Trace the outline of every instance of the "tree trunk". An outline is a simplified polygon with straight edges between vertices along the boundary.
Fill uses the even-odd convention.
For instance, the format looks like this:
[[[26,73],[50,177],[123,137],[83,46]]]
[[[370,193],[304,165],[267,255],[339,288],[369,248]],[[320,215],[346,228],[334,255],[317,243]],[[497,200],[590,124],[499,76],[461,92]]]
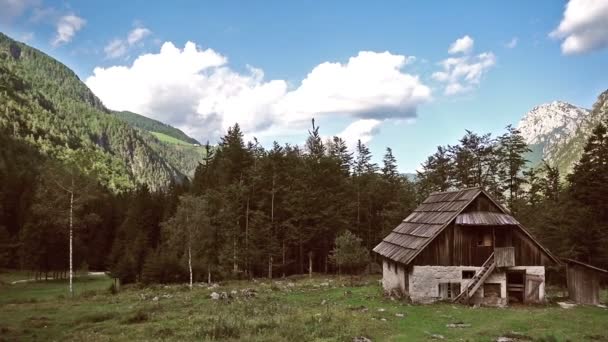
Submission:
[[[72,178],[72,190],[70,193],[70,199],[69,222],[69,288],[70,296],[73,296],[73,214],[74,192],[73,194],[74,182]]]
[[[193,279],[192,262],[191,247],[191,243],[189,240],[188,247],[188,258],[189,276],[190,279],[189,286],[191,290],[193,287]]]
[[[285,241],[283,237],[282,246],[282,277],[285,278],[285,268],[286,254]]]
[[[303,261],[303,247],[301,239],[301,237],[299,237],[299,273],[302,274],[304,270]]]
[[[236,224],[237,230],[235,230],[235,233],[233,237],[233,272],[235,275],[238,271],[237,256],[237,235],[236,233],[238,229],[239,223],[238,219],[237,218]]]
[[[273,172],[272,182],[271,197],[271,224],[273,228],[274,226],[273,227],[274,220],[274,209],[275,191],[275,176]]]
[[[309,278],[312,278],[313,267],[313,263],[312,256],[313,255],[312,251],[308,253],[309,261]]]
[[[269,260],[268,273],[268,277],[271,281],[272,279],[272,273],[273,261],[273,257],[271,256],[269,256]]]
[[[208,267],[208,275],[207,279],[208,277],[207,281],[210,286],[211,282],[211,268],[209,264]]]
[[[358,178],[357,180],[357,231],[359,230],[360,222],[360,183],[359,185],[360,180]]]
[[[250,274],[249,255],[248,235],[249,227],[249,215],[250,199],[248,195],[246,206],[245,227],[245,267],[248,275]]]

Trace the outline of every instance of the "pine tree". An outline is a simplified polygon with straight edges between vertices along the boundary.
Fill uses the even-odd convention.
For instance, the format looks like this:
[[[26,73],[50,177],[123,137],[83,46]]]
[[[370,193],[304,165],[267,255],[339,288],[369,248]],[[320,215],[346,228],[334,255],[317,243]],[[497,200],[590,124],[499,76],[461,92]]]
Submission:
[[[499,191],[505,191],[509,194],[508,199],[508,203],[509,209],[514,210],[514,204],[518,201],[520,194],[522,184],[526,182],[522,172],[525,166],[528,161],[524,157],[525,153],[531,152],[526,143],[520,131],[510,125],[506,127],[507,132],[502,135],[498,138],[498,147],[496,151],[501,164],[499,174],[501,186]]]
[[[443,192],[448,190],[452,185],[452,162],[447,148],[439,145],[436,152],[432,155],[428,157],[426,161],[422,165],[422,171],[418,171],[417,174],[419,189],[421,193],[419,198],[424,199],[431,193],[437,191]]]
[[[391,148],[387,147],[383,160],[382,174],[384,178],[389,181],[395,181],[399,175],[397,168],[397,163],[396,159],[393,154]]]

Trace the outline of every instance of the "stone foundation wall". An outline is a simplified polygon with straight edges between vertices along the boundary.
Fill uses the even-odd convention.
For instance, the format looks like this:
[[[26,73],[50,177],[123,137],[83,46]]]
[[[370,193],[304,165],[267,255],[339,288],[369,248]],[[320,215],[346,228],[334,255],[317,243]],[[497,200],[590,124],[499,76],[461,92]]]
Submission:
[[[411,301],[419,303],[429,303],[446,298],[441,298],[439,288],[439,283],[456,283],[460,284],[460,290],[464,289],[471,279],[463,279],[462,274],[463,271],[470,271],[477,272],[481,267],[469,266],[413,266],[409,274],[408,280],[409,282],[408,290]],[[475,304],[493,305],[502,306],[507,305],[507,295],[506,272],[494,271],[486,280],[470,300]],[[544,279],[544,274],[545,270],[543,266],[519,266],[508,268],[515,270],[526,270],[526,274],[534,274],[542,277],[543,281],[539,288],[540,301],[544,301],[544,292],[545,288]],[[484,293],[484,284],[496,284],[500,286],[500,296],[486,297]]]
[[[508,268],[508,270],[525,270],[527,275],[534,275],[539,276],[542,278],[543,282],[540,284],[539,289],[539,301],[544,303],[545,299],[545,267],[543,266],[516,266]]]
[[[401,294],[408,295],[408,285],[409,285],[406,281],[408,275],[407,274],[404,265],[393,262],[390,262],[385,259],[383,262],[383,277],[382,282],[384,291],[388,294],[390,294],[396,290],[400,291]]]

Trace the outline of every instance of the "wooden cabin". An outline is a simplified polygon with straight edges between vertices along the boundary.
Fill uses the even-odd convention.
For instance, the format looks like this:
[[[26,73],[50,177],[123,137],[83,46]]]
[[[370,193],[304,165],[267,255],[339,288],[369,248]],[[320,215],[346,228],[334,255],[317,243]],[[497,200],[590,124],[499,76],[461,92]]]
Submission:
[[[569,298],[577,303],[596,305],[600,304],[599,291],[600,293],[600,277],[604,276],[608,277],[608,270],[601,269],[591,265],[572,259],[562,258],[567,267],[567,283]]]
[[[400,293],[408,297],[414,302],[426,303],[441,300],[500,306],[515,302],[528,303],[545,301],[545,267],[560,262],[545,248],[503,207],[481,188],[469,188],[464,190],[436,193],[432,194],[374,248],[374,252],[380,255],[383,261],[383,286],[386,293]]]

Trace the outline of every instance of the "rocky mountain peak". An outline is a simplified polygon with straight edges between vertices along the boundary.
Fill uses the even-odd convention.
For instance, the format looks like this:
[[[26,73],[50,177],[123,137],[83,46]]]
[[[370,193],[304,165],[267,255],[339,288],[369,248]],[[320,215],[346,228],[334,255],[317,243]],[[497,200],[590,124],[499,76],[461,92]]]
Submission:
[[[537,144],[551,141],[556,142],[564,138],[570,137],[573,135],[589,113],[589,110],[575,106],[569,103],[561,101],[555,101],[537,106],[524,115],[523,119],[518,123],[518,128],[522,133],[528,144]]]

